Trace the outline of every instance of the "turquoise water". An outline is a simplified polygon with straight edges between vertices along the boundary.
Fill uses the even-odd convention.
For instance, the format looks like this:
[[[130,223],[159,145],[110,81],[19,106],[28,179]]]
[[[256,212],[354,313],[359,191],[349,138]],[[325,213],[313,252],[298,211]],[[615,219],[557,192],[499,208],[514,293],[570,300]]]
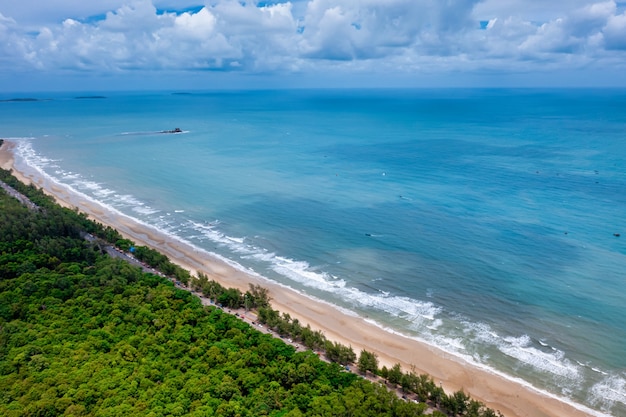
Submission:
[[[173,94],[168,92],[107,94],[107,98],[77,99],[72,94],[28,95],[51,100],[0,103],[0,136],[17,139],[23,160],[79,192],[272,279],[365,316],[391,330],[414,336],[482,365],[523,380],[536,387],[610,415],[626,415],[626,132],[626,90],[330,90],[326,91],[270,91]],[[177,127],[184,131],[178,135],[157,133]]]

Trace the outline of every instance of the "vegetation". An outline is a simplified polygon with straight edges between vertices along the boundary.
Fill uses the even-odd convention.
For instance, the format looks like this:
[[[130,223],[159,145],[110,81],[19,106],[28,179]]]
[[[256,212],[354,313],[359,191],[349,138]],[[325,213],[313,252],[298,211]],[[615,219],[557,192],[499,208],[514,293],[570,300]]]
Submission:
[[[282,335],[292,337],[313,350],[324,350],[329,363],[323,361],[312,351],[298,352],[290,345],[261,332],[217,307],[204,307],[196,296],[177,288],[171,281],[191,279],[162,255],[129,242],[112,229],[92,222],[79,212],[59,207],[35,187],[22,185],[5,171],[0,171],[0,178],[41,207],[31,211],[0,189],[0,416],[180,416],[422,416],[427,405],[404,400],[380,383],[372,383],[343,368],[357,359],[353,349],[325,339],[323,334],[271,309],[269,296],[266,289],[255,285],[245,292],[224,287],[202,275],[190,281],[194,287],[219,304],[234,308],[257,309],[259,319]],[[461,391],[448,396],[426,375],[403,374],[398,366],[389,382],[433,405],[451,416],[497,416]],[[136,257],[158,268],[172,279],[148,273],[121,260],[106,256],[98,240],[85,239],[85,232],[129,250],[134,247]],[[358,363],[364,362],[363,372],[379,373],[376,355],[362,351]]]

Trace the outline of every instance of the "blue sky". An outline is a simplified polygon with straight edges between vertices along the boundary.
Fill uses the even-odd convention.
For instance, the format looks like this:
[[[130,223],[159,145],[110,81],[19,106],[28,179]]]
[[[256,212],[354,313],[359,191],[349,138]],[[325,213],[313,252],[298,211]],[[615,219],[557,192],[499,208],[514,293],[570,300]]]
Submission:
[[[209,0],[205,1],[167,0],[0,0],[0,88],[5,91],[248,88],[315,87],[485,87],[572,86],[626,87],[626,4],[613,1],[565,0],[553,3],[542,0],[328,0],[258,1]]]

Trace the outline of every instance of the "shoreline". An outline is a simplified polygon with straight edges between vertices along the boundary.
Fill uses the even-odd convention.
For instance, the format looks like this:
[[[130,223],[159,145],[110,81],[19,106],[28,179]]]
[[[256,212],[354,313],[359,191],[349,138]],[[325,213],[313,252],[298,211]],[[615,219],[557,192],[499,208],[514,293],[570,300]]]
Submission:
[[[139,244],[151,247],[166,255],[171,260],[196,275],[200,272],[228,287],[235,287],[245,291],[250,283],[262,285],[270,291],[272,308],[296,318],[302,323],[323,332],[327,339],[353,347],[357,355],[362,349],[377,353],[380,365],[390,367],[399,362],[404,370],[428,374],[449,393],[462,389],[473,398],[502,413],[507,417],[542,417],[603,415],[588,409],[578,408],[551,395],[542,393],[519,380],[503,376],[465,361],[426,343],[388,331],[360,317],[346,313],[328,303],[301,294],[289,288],[233,267],[226,262],[194,247],[120,213],[107,209],[51,180],[31,167],[16,165],[13,151],[16,142],[6,140],[0,151],[0,166],[6,169],[13,169],[13,174],[22,182],[34,184],[56,199],[58,204],[71,208],[77,208],[91,219],[116,229],[124,236]]]

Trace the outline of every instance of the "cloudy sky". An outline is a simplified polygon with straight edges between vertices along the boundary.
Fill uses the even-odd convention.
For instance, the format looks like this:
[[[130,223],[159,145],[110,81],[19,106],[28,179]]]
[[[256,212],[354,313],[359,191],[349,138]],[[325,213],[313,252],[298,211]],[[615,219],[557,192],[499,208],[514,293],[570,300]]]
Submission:
[[[147,89],[181,89],[308,87],[555,86],[626,86],[626,2],[575,0],[299,0],[286,1],[180,0],[0,0],[0,87],[3,91]]]

